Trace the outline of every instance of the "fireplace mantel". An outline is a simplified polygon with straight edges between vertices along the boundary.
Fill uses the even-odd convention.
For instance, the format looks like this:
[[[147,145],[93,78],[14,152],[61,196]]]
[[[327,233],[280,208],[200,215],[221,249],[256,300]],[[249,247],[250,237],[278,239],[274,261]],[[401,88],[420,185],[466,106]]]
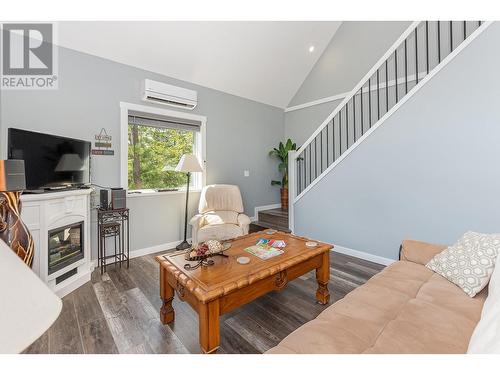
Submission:
[[[33,236],[35,247],[35,251],[32,269],[58,296],[62,297],[90,280],[91,269],[90,226],[90,189],[84,189],[38,194],[29,194],[21,196],[22,207],[21,216]],[[83,221],[83,258],[52,273],[48,272],[49,231],[69,225],[75,224]]]

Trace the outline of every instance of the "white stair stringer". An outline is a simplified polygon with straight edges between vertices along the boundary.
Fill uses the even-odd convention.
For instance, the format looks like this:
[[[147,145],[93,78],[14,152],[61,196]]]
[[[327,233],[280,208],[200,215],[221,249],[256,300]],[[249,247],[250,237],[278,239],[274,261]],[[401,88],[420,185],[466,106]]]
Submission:
[[[412,23],[408,28],[365,76],[355,88],[351,92],[334,110],[301,147],[300,150],[289,152],[289,192],[290,196],[289,211],[289,228],[294,233],[294,205],[312,189],[326,176],[330,173],[358,147],[362,143],[381,126],[400,108],[436,75],[491,25],[494,21],[487,21],[483,23],[460,44],[451,52],[435,67],[412,89],[407,93],[393,106],[360,137],[352,144],[330,165],[319,175],[300,193],[296,195],[296,161],[298,157],[304,150],[329,123],[348,102],[358,93],[360,89],[373,74],[411,33],[420,24],[420,20]]]

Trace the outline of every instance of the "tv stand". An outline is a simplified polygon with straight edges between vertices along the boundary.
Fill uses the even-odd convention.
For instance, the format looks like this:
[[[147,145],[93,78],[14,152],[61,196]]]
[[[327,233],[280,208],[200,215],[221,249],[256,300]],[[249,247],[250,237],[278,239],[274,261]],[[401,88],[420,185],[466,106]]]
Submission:
[[[47,194],[61,192],[69,191],[82,190],[87,190],[92,188],[88,186],[72,186],[70,187],[63,187],[53,188],[55,187],[50,188],[38,189],[25,190],[24,189],[23,194]]]
[[[38,189],[34,190],[25,190],[24,189],[23,194],[42,194],[46,192],[45,190],[41,189]]]
[[[21,217],[31,232],[35,246],[32,269],[48,287],[54,291],[59,297],[63,297],[90,280],[91,272],[93,268],[91,260],[91,234],[90,190],[73,190],[69,191],[54,191],[41,194],[21,195],[22,206]],[[83,258],[75,259],[73,263],[65,265],[60,269],[50,271],[49,244],[50,232],[83,222],[80,234],[83,246]]]

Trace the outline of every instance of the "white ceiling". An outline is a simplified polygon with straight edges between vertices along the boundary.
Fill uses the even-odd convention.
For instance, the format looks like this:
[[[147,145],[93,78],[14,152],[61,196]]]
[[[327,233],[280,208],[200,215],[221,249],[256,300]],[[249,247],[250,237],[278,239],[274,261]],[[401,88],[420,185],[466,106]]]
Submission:
[[[282,108],[286,107],[339,27],[342,22],[319,22],[315,21],[299,22],[256,22],[134,21],[105,21],[77,22],[59,22],[58,43],[62,46],[204,86]],[[315,46],[313,54],[308,51],[311,45]]]

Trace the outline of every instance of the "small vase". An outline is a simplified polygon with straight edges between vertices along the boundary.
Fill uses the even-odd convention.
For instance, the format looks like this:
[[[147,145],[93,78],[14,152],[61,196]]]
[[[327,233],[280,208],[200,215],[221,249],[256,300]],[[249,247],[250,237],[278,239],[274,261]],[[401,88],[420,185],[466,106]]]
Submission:
[[[21,219],[20,214],[21,211],[20,192],[0,192],[0,238],[10,246],[13,250],[27,265],[31,267],[33,259],[34,247],[33,239],[28,229]]]
[[[289,204],[288,188],[281,188],[281,206],[282,210],[288,212]]]

